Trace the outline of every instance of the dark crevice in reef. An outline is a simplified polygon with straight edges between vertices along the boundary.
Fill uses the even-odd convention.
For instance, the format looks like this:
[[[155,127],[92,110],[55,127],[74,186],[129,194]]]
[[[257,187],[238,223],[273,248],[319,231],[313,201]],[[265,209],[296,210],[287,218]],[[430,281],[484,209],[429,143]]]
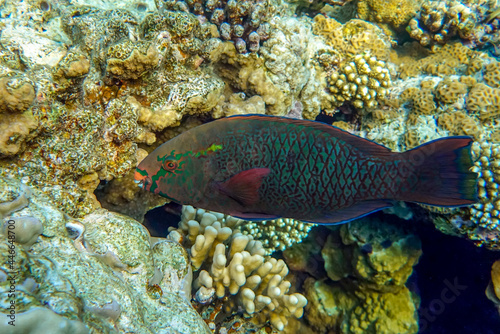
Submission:
[[[178,204],[172,202],[160,207],[155,208],[147,212],[144,218],[143,224],[150,232],[151,236],[156,237],[165,237],[169,234],[168,229],[170,227],[177,227],[180,220],[182,206]]]
[[[436,230],[432,224],[426,224],[422,222],[414,222],[418,227],[418,234],[422,241],[423,254],[408,284],[411,289],[411,283],[416,284],[421,300],[419,311],[420,334],[480,334],[500,334],[500,317],[494,305],[485,295],[485,290],[490,280],[490,274],[492,263],[500,258],[500,252],[491,251],[485,248],[477,247],[467,240],[452,236],[446,235]]]

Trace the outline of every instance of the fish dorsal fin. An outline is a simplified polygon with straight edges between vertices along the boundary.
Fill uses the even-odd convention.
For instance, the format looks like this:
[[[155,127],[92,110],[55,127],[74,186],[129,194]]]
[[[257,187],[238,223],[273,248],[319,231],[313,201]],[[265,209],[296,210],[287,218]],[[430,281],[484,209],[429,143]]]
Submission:
[[[312,223],[325,224],[342,224],[365,216],[371,213],[387,208],[394,206],[390,201],[386,200],[368,200],[366,201],[359,202],[349,207],[331,212],[327,212],[322,218],[316,220]]]
[[[359,151],[369,155],[386,156],[392,154],[391,150],[384,146],[369,140],[350,133],[334,126],[315,121],[294,119],[276,116],[252,114],[246,115],[239,115],[227,117],[221,120],[231,121],[246,120],[258,120],[266,122],[272,122],[294,124],[300,126],[308,127],[316,129],[324,133],[335,137],[354,147]]]
[[[259,201],[259,195],[258,190],[260,187],[264,178],[272,171],[268,168],[253,168],[238,173],[234,175],[227,180],[216,184],[216,187],[220,192],[234,200],[244,207],[252,205]]]

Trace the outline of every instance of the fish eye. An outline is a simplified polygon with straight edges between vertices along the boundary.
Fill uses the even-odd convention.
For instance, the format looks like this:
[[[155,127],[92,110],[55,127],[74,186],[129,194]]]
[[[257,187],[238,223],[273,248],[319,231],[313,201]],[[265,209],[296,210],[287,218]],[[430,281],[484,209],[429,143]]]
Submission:
[[[170,160],[165,160],[163,163],[163,168],[168,171],[172,171],[176,169],[178,165],[176,161]]]

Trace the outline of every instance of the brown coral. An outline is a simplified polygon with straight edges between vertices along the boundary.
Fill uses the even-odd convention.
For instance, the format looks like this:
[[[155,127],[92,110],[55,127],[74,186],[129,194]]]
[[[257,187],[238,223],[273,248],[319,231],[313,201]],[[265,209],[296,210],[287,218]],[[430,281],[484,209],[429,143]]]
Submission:
[[[391,45],[389,40],[382,30],[375,25],[365,21],[356,19],[351,20],[342,25],[334,19],[326,17],[322,15],[318,15],[314,18],[313,29],[313,33],[323,37],[326,44],[332,47],[335,51],[339,53],[340,61],[364,53],[368,53],[375,57],[379,60],[384,61],[388,60]]]
[[[35,89],[32,83],[24,77],[0,77],[0,113],[8,111],[11,112],[23,112],[30,106],[35,96]]]
[[[30,138],[30,134],[38,125],[37,121],[29,114],[7,114],[1,116],[2,120],[0,123],[0,157],[5,156],[12,156],[20,152],[26,140]]]
[[[432,1],[424,2],[418,15],[411,20],[407,29],[411,37],[419,41],[421,45],[428,46],[438,44],[445,44],[451,38],[457,35],[463,38],[469,38],[472,31],[476,24],[476,14],[471,9],[460,2],[455,0],[448,0],[444,1]]]
[[[431,53],[427,53],[412,43],[408,48],[402,48],[400,53],[391,55],[391,60],[399,66],[400,77],[403,79],[410,77],[414,77],[420,74],[429,74],[442,77],[457,74],[468,74],[473,63],[480,68],[486,58],[482,53],[471,50],[460,43],[450,43],[442,47],[433,49]]]
[[[108,49],[107,56],[108,56],[106,69],[112,76],[123,79],[137,79],[144,74],[158,65],[160,58],[159,52],[154,45],[155,44],[135,43],[128,40],[126,41],[112,46]],[[144,52],[141,51],[145,48]]]
[[[490,118],[497,117],[500,113],[500,89],[491,87],[482,83],[477,83],[479,84],[474,85],[470,91],[467,98],[467,107],[470,111],[474,112],[478,115],[481,120],[485,120]]]
[[[500,62],[496,61],[494,61],[486,66],[485,69],[483,78],[484,78],[485,83],[492,87],[496,88],[500,88]]]
[[[402,32],[413,16],[417,13],[418,3],[412,0],[403,0],[405,1],[395,0],[382,1],[372,0],[360,0],[358,3],[358,9],[357,11],[359,18],[367,21],[376,22],[387,32],[391,35],[395,35],[395,32]]]
[[[468,135],[473,137],[478,140],[482,131],[481,127],[479,123],[475,118],[468,115],[463,111],[459,110],[454,112],[449,113],[445,113],[439,116],[438,121],[438,125],[442,128],[448,131],[453,135]]]
[[[460,97],[467,93],[467,86],[463,83],[456,80],[452,80],[448,78],[443,79],[437,86],[435,90],[435,95],[438,100],[444,103],[451,104],[457,102]]]

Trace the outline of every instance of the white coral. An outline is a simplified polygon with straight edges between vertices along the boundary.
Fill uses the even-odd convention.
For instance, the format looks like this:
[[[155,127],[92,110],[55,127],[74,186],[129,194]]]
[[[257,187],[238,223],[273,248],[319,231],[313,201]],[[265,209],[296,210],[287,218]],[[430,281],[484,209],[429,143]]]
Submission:
[[[233,302],[244,309],[249,314],[256,314],[265,315],[274,327],[282,331],[288,322],[287,318],[293,316],[300,319],[307,301],[305,297],[299,293],[287,294],[291,286],[290,282],[285,279],[289,271],[285,263],[281,260],[265,256],[265,250],[260,241],[255,241],[252,235],[243,235],[237,227],[243,220],[217,213],[196,210],[190,206],[184,206],[181,221],[178,229],[170,231],[169,238],[180,241],[190,249],[192,265],[196,271],[193,286],[195,290],[195,299],[200,303],[209,303],[214,295],[220,298],[230,295],[234,296]]]

